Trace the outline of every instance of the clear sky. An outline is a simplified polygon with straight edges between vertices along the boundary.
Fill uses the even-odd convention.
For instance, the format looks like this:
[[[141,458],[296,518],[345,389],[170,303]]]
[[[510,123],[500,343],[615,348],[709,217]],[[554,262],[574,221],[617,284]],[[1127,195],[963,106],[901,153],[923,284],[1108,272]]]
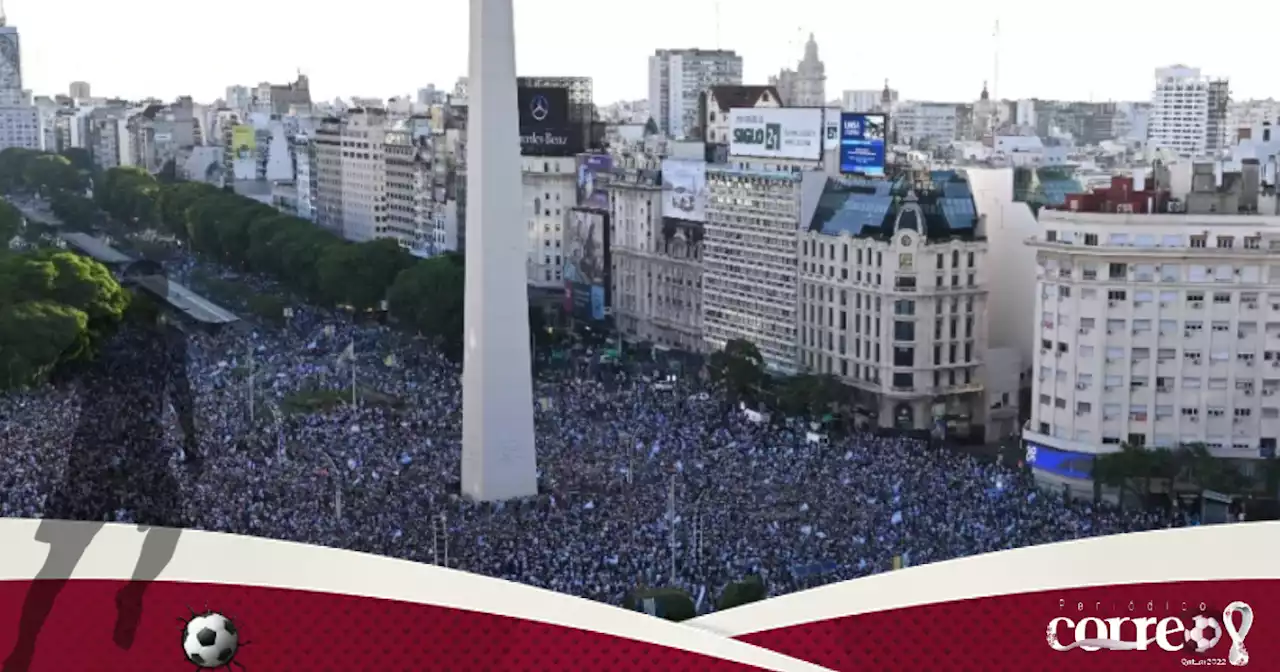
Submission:
[[[1148,0],[967,0],[918,0],[909,3],[832,0],[628,0],[515,0],[518,70],[521,75],[583,75],[593,77],[596,103],[647,97],[647,57],[657,48],[731,48],[744,56],[746,83],[765,83],[768,75],[799,60],[807,33],[814,32],[827,68],[829,99],[846,89],[880,89],[886,77],[905,99],[972,101],[986,80],[995,80],[995,22],[1001,23],[998,97],[1136,101],[1149,97],[1154,68],[1179,62],[1232,78],[1234,98],[1280,97],[1274,33],[1280,16],[1275,0],[1236,0],[1213,12],[1212,5]],[[299,68],[311,78],[314,97],[405,95],[429,83],[447,89],[466,71],[468,2],[461,0],[360,0],[354,1],[258,0],[236,3],[172,0],[0,0],[22,39],[25,86],[39,94],[65,93],[71,80],[89,81],[95,95],[168,99],[186,93],[205,103],[222,96],[227,85],[290,81]]]

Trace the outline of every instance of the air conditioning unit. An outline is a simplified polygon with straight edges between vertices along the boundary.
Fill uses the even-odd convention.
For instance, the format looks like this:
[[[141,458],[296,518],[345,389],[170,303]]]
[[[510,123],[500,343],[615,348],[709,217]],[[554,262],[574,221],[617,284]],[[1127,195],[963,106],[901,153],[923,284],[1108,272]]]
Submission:
[[[1238,337],[1239,339],[1243,339],[1246,338],[1246,334],[1243,332],[1238,332]]]
[[[1084,335],[1088,334],[1089,333],[1088,329],[1082,328],[1081,327],[1078,331],[1079,334]]]
[[[1267,388],[1262,391],[1262,395],[1268,397],[1275,395],[1275,388]]]
[[[1203,307],[1203,302],[1192,302],[1191,307],[1194,309],[1202,309]]]
[[[1083,390],[1087,389],[1087,385],[1084,383],[1077,383],[1076,388],[1078,390]]]
[[[1168,306],[1167,302],[1160,302],[1160,304],[1159,304],[1161,308],[1165,308],[1168,307]]]
[[[1109,302],[1109,306],[1112,307],[1116,307],[1117,305],[1117,301],[1113,300],[1110,300]]]
[[[1244,392],[1245,392],[1245,396],[1253,396],[1253,391],[1251,390],[1246,389]]]
[[[1114,333],[1114,331],[1110,329],[1108,329],[1107,332],[1108,335],[1113,335]]]
[[[1199,421],[1199,417],[1197,416],[1190,416],[1190,421],[1194,423],[1198,423]]]
[[[1244,306],[1248,309],[1255,309],[1257,308],[1257,304],[1255,303],[1245,303]]]

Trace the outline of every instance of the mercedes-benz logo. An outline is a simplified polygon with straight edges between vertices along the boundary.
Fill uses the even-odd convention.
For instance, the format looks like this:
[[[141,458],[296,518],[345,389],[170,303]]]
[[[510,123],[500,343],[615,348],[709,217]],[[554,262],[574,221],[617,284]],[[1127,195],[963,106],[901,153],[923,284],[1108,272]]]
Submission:
[[[549,113],[549,102],[544,95],[536,95],[531,99],[530,106],[530,111],[532,118],[536,121],[540,122],[545,120]]]

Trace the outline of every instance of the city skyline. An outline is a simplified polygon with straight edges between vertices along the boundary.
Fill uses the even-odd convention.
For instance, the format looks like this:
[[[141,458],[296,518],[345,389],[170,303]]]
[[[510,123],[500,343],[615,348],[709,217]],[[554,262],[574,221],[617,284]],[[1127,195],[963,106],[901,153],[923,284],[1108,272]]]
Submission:
[[[827,69],[827,99],[836,99],[842,90],[879,89],[886,80],[907,99],[965,102],[976,99],[986,81],[995,97],[1076,100],[1146,100],[1150,95],[1155,68],[1179,63],[1197,67],[1210,76],[1231,78],[1234,99],[1275,97],[1274,79],[1266,59],[1251,59],[1246,45],[1267,39],[1267,22],[1239,21],[1262,1],[1244,1],[1245,10],[1198,17],[1194,39],[1184,37],[1184,20],[1175,14],[1153,15],[1139,7],[1081,0],[1070,15],[1049,15],[1023,3],[990,0],[962,5],[926,3],[925,18],[904,32],[893,9],[887,5],[851,6],[824,0],[792,0],[784,17],[778,12],[745,13],[721,2],[718,32],[714,0],[653,0],[642,14],[627,17],[627,30],[591,29],[600,6],[581,0],[515,0],[518,68],[521,75],[578,75],[592,77],[597,104],[647,97],[647,59],[656,48],[731,48],[744,57],[745,83],[759,84],[800,59],[807,34],[814,33]],[[222,96],[227,86],[290,82],[299,71],[310,76],[314,99],[408,95],[430,83],[447,91],[466,70],[466,3],[450,2],[430,6],[393,4],[388,0],[367,0],[349,11],[297,15],[296,7],[281,0],[260,0],[245,17],[226,19],[246,24],[256,40],[229,40],[235,31],[200,29],[211,20],[193,5],[174,5],[153,0],[122,0],[115,2],[7,0],[8,22],[21,32],[25,87],[40,95],[64,94],[72,81],[89,81],[96,95],[169,100],[184,94],[206,103]],[[156,32],[156,39],[120,39],[126,16],[128,29]],[[996,75],[994,26],[1000,21],[999,79]],[[165,32],[177,38],[166,48]]]

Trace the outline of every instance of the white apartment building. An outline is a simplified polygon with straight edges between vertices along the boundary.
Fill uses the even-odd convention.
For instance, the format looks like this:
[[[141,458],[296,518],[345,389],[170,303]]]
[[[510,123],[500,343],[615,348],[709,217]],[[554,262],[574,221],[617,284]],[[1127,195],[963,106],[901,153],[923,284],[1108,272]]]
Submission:
[[[841,99],[842,109],[849,112],[888,112],[899,100],[899,94],[898,90],[890,89],[886,80],[884,90],[847,90],[842,93]]]
[[[43,147],[43,139],[39,110],[31,104],[30,97],[23,92],[22,81],[20,40],[17,28],[6,24],[2,9],[0,9],[0,150],[12,147],[36,150]]]
[[[1168,447],[1201,442],[1221,458],[1274,457],[1280,429],[1280,217],[1249,215],[1129,214],[1097,212],[1042,211],[1039,218],[1046,231],[1028,242],[1038,253],[1038,298],[1034,316],[1038,334],[1031,419],[1024,433],[1030,459],[1045,448],[1089,459],[1095,455],[1119,450],[1122,445]],[[1037,479],[1073,486],[1083,479],[1037,470]]]
[[[742,339],[755,343],[770,370],[782,373],[795,373],[799,364],[797,341],[797,250],[801,223],[810,219],[827,176],[821,172],[742,170],[721,166],[707,166],[706,177],[708,196],[703,244],[703,278],[702,321],[704,338],[710,350],[722,349],[729,340]]]
[[[341,122],[340,149],[342,234],[346,238],[357,243],[388,236],[387,214],[385,140],[385,115],[380,109],[358,108],[349,112]]]
[[[528,230],[529,245],[527,263],[528,280],[531,285],[544,288],[560,287],[563,282],[564,231],[569,211],[577,202],[577,173],[575,157],[544,157],[526,156],[521,158],[523,178],[523,200]]]
[[[1148,120],[1148,148],[1153,151],[1165,150],[1178,156],[1189,157],[1200,157],[1205,155],[1207,147],[1209,118],[1209,96],[1210,82],[1202,76],[1199,69],[1177,65],[1158,69],[1155,74],[1156,82],[1152,97],[1152,105]]]
[[[7,105],[0,103],[0,150],[8,148],[21,148],[33,150],[39,150],[44,148],[44,132],[39,109],[31,105]]]
[[[649,113],[663,134],[676,139],[695,139],[699,125],[698,104],[700,94],[710,87],[720,85],[741,85],[743,81],[743,64],[741,56],[730,50],[685,49],[681,50],[658,50],[649,59]]]
[[[967,436],[987,426],[988,400],[984,388],[987,349],[987,247],[971,193],[959,177],[924,193],[895,194],[891,182],[830,182],[814,220],[800,233],[798,337],[801,367],[816,373],[834,375],[857,390],[857,407],[864,424],[908,430],[946,430],[947,435]],[[1005,407],[1016,400],[1004,399]]]
[[[662,218],[663,192],[660,160],[654,156],[640,155],[631,157],[615,157],[615,175],[609,186],[611,218],[610,243],[613,312],[618,330],[628,341],[645,341],[661,347],[696,353],[704,350],[702,327],[702,250],[703,224],[698,222]]]
[[[890,122],[895,130],[898,141],[904,144],[919,145],[943,146],[959,138],[959,121],[956,104],[908,101],[900,103],[893,108]]]

